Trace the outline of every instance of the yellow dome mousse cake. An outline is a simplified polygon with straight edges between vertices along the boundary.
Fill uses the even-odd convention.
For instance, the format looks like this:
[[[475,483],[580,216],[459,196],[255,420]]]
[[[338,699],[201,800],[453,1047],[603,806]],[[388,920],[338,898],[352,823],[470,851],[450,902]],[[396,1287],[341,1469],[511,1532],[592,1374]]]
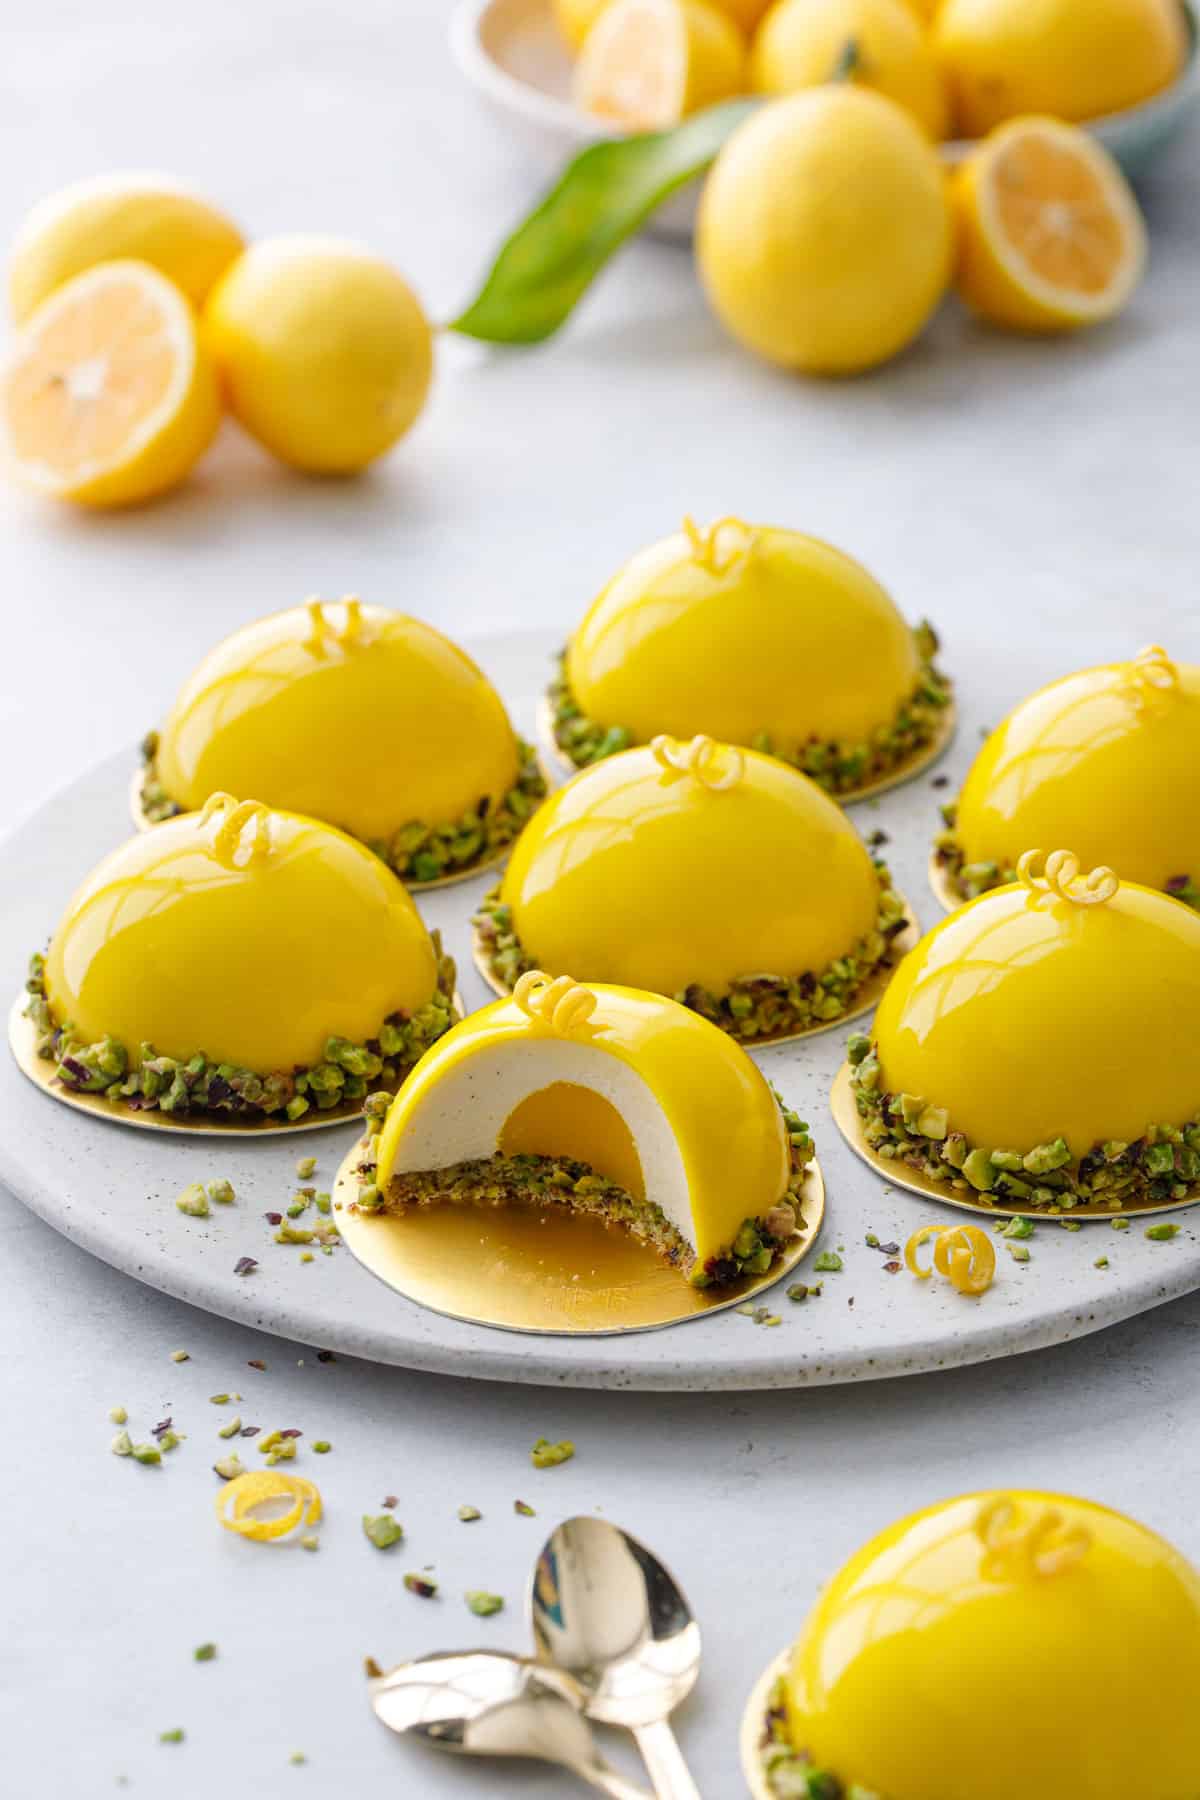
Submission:
[[[604,588],[574,633],[550,695],[554,739],[561,754],[578,768],[663,733],[686,740],[698,734],[767,752],[794,764],[833,794],[846,797],[894,778],[946,733],[951,689],[933,665],[938,643],[930,627],[909,628],[880,584],[847,554],[802,533],[727,518],[703,531],[688,519],[682,531],[636,555]]]
[[[1017,859],[1018,882],[970,901],[935,927],[900,964],[875,1015],[873,1040],[861,1035],[850,1040],[852,1086],[866,1143],[886,1159],[896,1159],[963,1198],[1020,1209],[1156,1205],[1200,1197],[1200,929],[1200,916],[1157,891],[1121,882],[1106,868],[1081,876],[1077,858],[1065,851],[1030,851]]]
[[[1041,1800],[1195,1800],[1200,1759],[1200,1576],[1170,1544],[1137,1521],[1089,1501],[1051,1492],[979,1493],[941,1503],[893,1524],[852,1556],[823,1591],[771,1693],[750,1775],[757,1791],[788,1800]]]
[[[517,738],[496,690],[467,654],[427,623],[352,599],[336,603],[314,601],[254,622],[217,644],[185,684],[160,732],[145,739],[140,801],[143,818],[152,823],[199,807],[214,790],[257,794],[268,804],[329,822],[368,844],[410,886],[468,875],[510,844],[546,790],[534,752]]]
[[[687,744],[663,736],[586,769],[551,796],[518,841],[500,886],[489,895],[475,921],[478,958],[494,985],[506,990],[531,967],[670,995],[738,1037],[757,1042],[827,1025],[849,1011],[868,979],[887,964],[894,937],[905,927],[905,905],[835,802],[803,775],[776,759],[699,737]]]
[[[427,1052],[393,1103],[370,1101],[356,1207],[368,1213],[447,1203],[567,1208],[615,1221],[649,1243],[697,1287],[728,1285],[744,1274],[763,1275],[798,1228],[805,1174],[814,1150],[806,1125],[784,1108],[748,1055],[708,1022],[660,996],[616,986],[587,986],[529,971],[510,997],[471,1015]]]
[[[72,898],[44,956],[33,958],[27,1011],[37,1031],[39,1055],[56,1063],[56,1078],[65,1089],[103,1097],[134,1111],[210,1115],[217,1124],[275,1117],[291,1122],[362,1098],[373,1088],[394,1084],[451,1022],[455,967],[427,931],[403,885],[364,845],[322,823],[216,793],[203,808],[130,840],[98,865]]]
[[[1068,842],[1088,867],[1104,862],[1122,878],[1166,891],[1200,908],[1200,666],[1176,665],[1160,646],[1149,646],[1130,662],[1085,669],[1052,683],[1023,701],[981,747],[957,801],[942,810],[947,829],[936,840],[935,857],[955,898],[967,898],[1015,879],[1017,857],[1031,843]]]

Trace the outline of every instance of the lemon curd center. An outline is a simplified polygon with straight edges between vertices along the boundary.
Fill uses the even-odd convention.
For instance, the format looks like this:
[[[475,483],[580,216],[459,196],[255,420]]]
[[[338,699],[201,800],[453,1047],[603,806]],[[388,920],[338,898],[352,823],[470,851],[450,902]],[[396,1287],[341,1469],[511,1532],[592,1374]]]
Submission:
[[[506,1117],[498,1135],[497,1152],[503,1156],[535,1155],[566,1158],[587,1164],[592,1170],[619,1185],[637,1201],[645,1200],[645,1185],[639,1153],[630,1129],[613,1104],[594,1090],[572,1082],[556,1081],[527,1095]]]

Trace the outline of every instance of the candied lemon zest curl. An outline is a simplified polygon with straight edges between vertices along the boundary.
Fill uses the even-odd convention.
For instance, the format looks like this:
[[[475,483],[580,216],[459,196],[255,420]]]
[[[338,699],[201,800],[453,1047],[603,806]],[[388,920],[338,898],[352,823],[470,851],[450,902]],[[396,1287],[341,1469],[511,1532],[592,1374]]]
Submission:
[[[340,625],[331,615],[327,608],[334,604],[313,596],[304,603],[310,622],[310,633],[303,646],[312,653],[319,654],[324,651],[326,640],[331,639],[345,649],[351,647],[362,641],[364,633],[361,599],[355,595],[345,595],[340,603],[344,613]]]
[[[1069,1526],[1061,1510],[1051,1506],[1038,1511],[1025,1525],[1016,1524],[1017,1508],[1010,1496],[999,1496],[983,1505],[976,1521],[976,1530],[987,1550],[982,1572],[990,1580],[1018,1580],[1032,1577],[1049,1578],[1081,1562],[1092,1546],[1092,1535],[1083,1525]]]
[[[215,1497],[216,1514],[225,1528],[253,1541],[269,1541],[285,1537],[300,1525],[313,1526],[322,1518],[321,1496],[315,1484],[303,1478],[272,1470],[245,1472],[225,1485]],[[254,1509],[270,1501],[291,1499],[293,1503],[289,1510],[275,1517],[263,1518],[253,1516]]]
[[[248,853],[248,861],[262,861],[271,851],[270,811],[263,803],[251,800],[239,802],[226,792],[215,792],[209,796],[201,810],[200,823],[205,826],[216,814],[221,814],[221,821],[212,843],[213,856],[225,867],[234,868],[247,825],[252,827]]]
[[[513,990],[513,1000],[527,1016],[550,1027],[556,1033],[563,1036],[579,1035],[585,1031],[598,1003],[594,991],[564,975],[554,979],[541,970],[529,970],[519,978]]]
[[[1049,893],[1080,906],[1091,906],[1105,903],[1116,895],[1121,884],[1112,868],[1102,865],[1081,876],[1079,856],[1067,850],[1057,850],[1044,857],[1044,866],[1039,872],[1038,865],[1045,854],[1039,849],[1031,849],[1022,854],[1017,863],[1017,877],[1029,891]]]
[[[1144,687],[1148,686],[1163,690],[1177,689],[1179,685],[1179,669],[1162,645],[1151,644],[1142,648],[1132,660],[1130,668],[1136,682]]]
[[[920,1280],[928,1280],[935,1269],[950,1280],[958,1292],[973,1295],[985,1292],[994,1280],[996,1261],[994,1246],[984,1231],[973,1225],[942,1226],[928,1223],[911,1235],[905,1246],[904,1259],[907,1267]],[[934,1239],[931,1264],[924,1267],[918,1260],[918,1251],[930,1239]]]
[[[701,528],[690,515],[684,515],[683,529],[690,543],[694,561],[710,573],[718,576],[726,572],[752,548],[755,540],[755,529],[736,515],[726,515],[707,528]],[[725,554],[721,555],[721,542],[723,534],[726,540]]]
[[[745,762],[742,752],[735,746],[720,746],[710,735],[697,735],[686,744],[665,734],[660,734],[651,739],[650,746],[653,757],[663,769],[689,775],[701,785],[713,791],[729,790],[739,782],[744,772]],[[717,772],[718,752],[724,750],[724,773]]]

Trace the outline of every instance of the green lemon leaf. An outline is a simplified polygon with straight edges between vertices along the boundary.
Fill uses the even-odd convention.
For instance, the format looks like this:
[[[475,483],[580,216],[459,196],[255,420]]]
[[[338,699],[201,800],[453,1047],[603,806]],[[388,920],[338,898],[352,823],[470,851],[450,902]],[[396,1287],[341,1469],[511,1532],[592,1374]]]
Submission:
[[[469,337],[503,343],[540,343],[558,330],[609,258],[673,192],[709,167],[726,141],[758,103],[748,98],[717,104],[667,131],[599,142],[585,149],[570,162],[558,182],[504,243],[477,297],[447,327]]]

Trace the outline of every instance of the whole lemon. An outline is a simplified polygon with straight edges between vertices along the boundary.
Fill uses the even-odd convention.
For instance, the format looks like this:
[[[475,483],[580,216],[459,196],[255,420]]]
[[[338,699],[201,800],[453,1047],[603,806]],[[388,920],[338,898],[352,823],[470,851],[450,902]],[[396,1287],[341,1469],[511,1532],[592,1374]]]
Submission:
[[[422,409],[432,374],[432,342],[428,321],[414,293],[390,264],[351,242],[320,237],[286,236],[257,242],[236,261],[211,295],[204,316],[205,338],[220,371],[230,408],[244,428],[286,463],[314,473],[357,471],[389,449],[410,427]]]
[[[1168,85],[1180,71],[1187,52],[1187,34],[1180,0],[944,0],[933,24],[933,43],[945,71],[959,130],[969,137],[983,136],[997,124],[1017,115],[1045,113],[1076,122],[1135,105]]]
[[[754,40],[751,59],[751,86],[767,94],[783,94],[829,83],[841,69],[858,84],[881,92],[908,110],[934,139],[947,135],[949,113],[944,82],[923,29],[904,0],[778,0],[765,17]]]
[[[150,264],[175,283],[195,306],[201,306],[215,282],[245,246],[238,228],[214,207],[165,175],[119,172],[74,183],[45,198],[31,210],[19,230],[10,254],[9,289],[12,317],[21,324],[48,295],[76,275],[102,262],[133,259]]]
[[[719,154],[701,196],[696,243],[699,273],[714,309],[733,336],[768,360],[809,373],[846,374],[877,366],[916,338],[937,306],[949,280],[952,258],[952,218],[945,177],[936,151],[908,113],[876,93],[849,85],[815,88],[768,104],[741,126]]]

